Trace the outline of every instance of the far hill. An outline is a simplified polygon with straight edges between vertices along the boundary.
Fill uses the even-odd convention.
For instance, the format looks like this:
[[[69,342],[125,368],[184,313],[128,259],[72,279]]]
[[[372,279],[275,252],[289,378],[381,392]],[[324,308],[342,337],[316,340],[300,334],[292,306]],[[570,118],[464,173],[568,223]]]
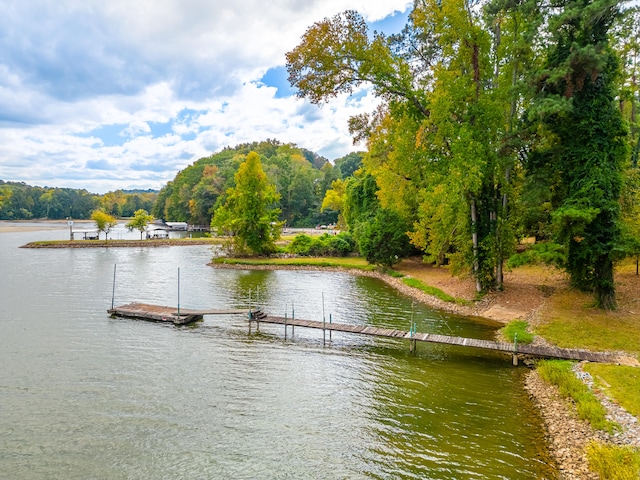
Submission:
[[[337,212],[320,210],[325,193],[334,181],[351,175],[361,166],[362,154],[353,153],[332,163],[322,156],[293,144],[284,144],[276,140],[267,140],[261,142],[245,143],[232,148],[228,147],[210,156],[199,159],[183,170],[159,192],[157,201],[152,211],[154,216],[169,221],[180,221],[198,225],[209,225],[215,208],[223,201],[226,191],[234,185],[234,175],[249,152],[253,151],[259,154],[266,175],[281,197],[278,205],[282,213],[280,218],[290,226],[306,227],[334,223],[337,219]]]

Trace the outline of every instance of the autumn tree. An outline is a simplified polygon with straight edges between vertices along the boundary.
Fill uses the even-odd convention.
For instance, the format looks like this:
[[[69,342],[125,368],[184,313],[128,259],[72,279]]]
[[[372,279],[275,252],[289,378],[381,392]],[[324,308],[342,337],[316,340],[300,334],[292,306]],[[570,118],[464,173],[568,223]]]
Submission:
[[[96,228],[98,231],[98,235],[103,231],[105,235],[105,240],[108,240],[108,235],[115,226],[116,228],[117,222],[116,218],[101,209],[98,209],[93,211],[90,218],[95,222]]]
[[[341,93],[350,93],[363,83],[370,84],[384,103],[377,111],[351,118],[349,127],[356,140],[366,140],[369,148],[364,160],[365,169],[376,177],[381,208],[393,210],[405,220],[415,222],[410,238],[433,259],[454,255],[459,264],[473,271],[478,291],[501,286],[501,263],[514,244],[514,234],[510,227],[508,203],[511,198],[515,152],[503,147],[502,141],[509,115],[504,93],[513,87],[512,83],[503,86],[496,69],[509,61],[491,57],[498,50],[481,19],[480,12],[469,2],[461,0],[446,2],[428,0],[416,3],[408,25],[402,35],[388,38],[376,33],[370,41],[364,21],[357,13],[350,11],[315,24],[307,30],[299,46],[287,54],[289,80],[298,90],[299,95],[319,104]]]
[[[274,207],[279,198],[274,186],[268,179],[263,169],[260,157],[256,152],[250,152],[240,165],[235,176],[235,187],[229,189],[226,193],[226,202],[216,210],[211,223],[212,229],[219,234],[229,234],[232,238],[232,245],[236,254],[243,255],[249,254],[258,255],[265,255],[275,251],[275,241],[279,238],[281,226],[278,217],[280,210]]]
[[[133,218],[125,225],[129,231],[138,230],[140,234],[141,241],[143,237],[143,233],[146,229],[148,224],[153,221],[153,215],[150,215],[147,211],[143,209],[135,210]]]

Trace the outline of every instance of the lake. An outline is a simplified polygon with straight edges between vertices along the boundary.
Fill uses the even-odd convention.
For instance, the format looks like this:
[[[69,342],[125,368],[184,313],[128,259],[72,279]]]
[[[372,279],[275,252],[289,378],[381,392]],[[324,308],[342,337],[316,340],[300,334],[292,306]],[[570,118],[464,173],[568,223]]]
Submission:
[[[408,341],[333,333],[331,342],[323,346],[322,331],[298,328],[285,339],[283,327],[261,324],[259,333],[250,330],[243,315],[205,316],[204,320],[186,328],[107,316],[115,290],[115,305],[136,301],[176,306],[179,294],[181,308],[242,308],[257,304],[269,313],[319,320],[331,313],[332,321],[407,329],[415,321],[418,331],[491,339],[499,325],[439,312],[413,302],[379,280],[329,272],[223,270],[206,266],[214,254],[209,246],[148,248],[22,249],[17,247],[34,240],[69,239],[65,224],[54,230],[0,233],[0,478],[43,479],[520,479],[557,478],[557,471],[547,452],[542,422],[521,384],[526,367],[513,367],[508,356],[473,349],[418,343],[417,354],[410,354]],[[128,238],[122,228],[112,238]]]

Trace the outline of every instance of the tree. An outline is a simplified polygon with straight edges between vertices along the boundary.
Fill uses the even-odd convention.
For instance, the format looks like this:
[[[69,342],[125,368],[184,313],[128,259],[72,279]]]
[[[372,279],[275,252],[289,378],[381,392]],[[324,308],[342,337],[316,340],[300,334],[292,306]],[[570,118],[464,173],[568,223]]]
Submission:
[[[388,38],[376,33],[370,41],[365,23],[357,13],[350,11],[315,24],[307,30],[299,46],[287,54],[288,79],[298,90],[298,95],[319,103],[342,93],[350,93],[362,83],[370,83],[384,103],[377,111],[350,119],[350,130],[356,140],[367,140],[369,149],[364,159],[365,169],[376,178],[381,207],[395,211],[407,221],[414,221],[414,229],[409,234],[413,243],[435,259],[454,249],[458,263],[472,271],[479,291],[502,286],[502,263],[515,242],[508,206],[513,191],[515,152],[502,144],[512,109],[506,92],[514,90],[513,80],[506,84],[498,68],[510,62],[504,56],[498,57],[498,46],[481,20],[481,11],[465,0],[448,1],[424,0],[415,4],[409,23],[401,35]]]
[[[409,239],[406,234],[409,226],[403,218],[397,213],[391,210],[381,208],[376,213],[372,220],[363,225],[357,240],[360,252],[367,260],[370,263],[380,265],[387,267],[391,267],[409,254],[411,250]]]
[[[552,215],[558,239],[567,249],[567,271],[574,286],[583,290],[595,292],[597,305],[604,309],[614,309],[617,305],[612,267],[620,249],[620,201],[623,162],[627,155],[626,132],[619,109],[615,102],[619,62],[609,43],[608,33],[619,13],[617,0],[564,0],[553,3],[554,9],[548,20],[551,38],[546,57],[546,64],[536,79],[537,99],[531,115],[536,116],[545,131],[546,142],[539,148],[538,164],[534,167],[556,173],[556,208]]]
[[[260,156],[255,152],[250,152],[235,174],[235,187],[228,189],[226,195],[226,202],[216,210],[210,226],[218,233],[228,233],[232,235],[233,248],[237,254],[243,255],[248,254],[263,255],[275,252],[275,241],[279,238],[281,225],[278,221],[280,210],[274,207],[279,198],[274,186],[268,180],[263,170]]]
[[[108,235],[113,228],[118,224],[116,218],[111,215],[107,214],[104,210],[98,209],[93,211],[90,218],[95,222],[98,231],[98,235],[103,231],[105,235],[105,240],[108,240]]]
[[[153,215],[148,214],[147,210],[141,209],[135,211],[132,219],[126,224],[126,228],[130,231],[136,230],[140,231],[141,241],[143,237],[143,232],[145,231],[148,224],[153,221]]]

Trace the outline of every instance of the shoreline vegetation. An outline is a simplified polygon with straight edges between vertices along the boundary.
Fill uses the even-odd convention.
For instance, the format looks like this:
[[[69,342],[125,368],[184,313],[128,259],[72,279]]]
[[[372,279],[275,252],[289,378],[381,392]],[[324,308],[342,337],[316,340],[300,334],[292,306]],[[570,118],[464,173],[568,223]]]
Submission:
[[[589,416],[580,414],[580,402],[569,394],[563,393],[563,380],[551,381],[534,369],[526,374],[523,387],[543,416],[547,433],[547,442],[562,479],[637,478],[640,471],[640,370],[637,366],[640,353],[640,323],[635,319],[640,300],[635,299],[640,283],[631,263],[619,265],[617,272],[621,302],[620,310],[613,312],[601,312],[589,303],[589,296],[572,290],[565,275],[561,271],[539,266],[520,267],[506,273],[505,290],[477,297],[470,278],[453,277],[447,268],[425,265],[418,259],[405,260],[391,270],[384,270],[369,264],[360,257],[321,258],[289,256],[273,258],[214,258],[210,265],[215,268],[262,269],[328,270],[378,278],[404,294],[434,308],[457,314],[474,317],[479,321],[505,325],[515,322],[525,322],[535,342],[551,343],[561,347],[621,351],[626,352],[629,366],[605,366],[592,373],[591,365],[575,364],[574,372],[605,411],[609,431],[591,427]],[[215,238],[196,239],[90,240],[31,242],[22,248],[152,247],[196,245],[220,245],[224,240]],[[619,369],[624,369],[627,384],[624,393],[613,387],[619,375]]]

